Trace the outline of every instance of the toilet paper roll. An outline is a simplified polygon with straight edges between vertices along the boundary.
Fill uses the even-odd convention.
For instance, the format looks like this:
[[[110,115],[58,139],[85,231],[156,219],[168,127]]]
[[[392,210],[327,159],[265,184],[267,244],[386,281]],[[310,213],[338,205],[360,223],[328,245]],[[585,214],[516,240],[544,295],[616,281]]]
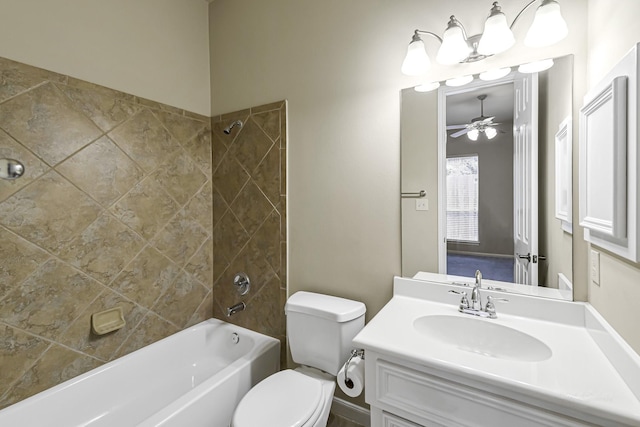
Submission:
[[[346,363],[339,371],[337,378],[338,385],[343,392],[348,396],[353,397],[359,396],[362,392],[364,388],[364,360],[359,356],[357,356],[352,359],[347,371]],[[350,379],[347,383],[346,378]]]

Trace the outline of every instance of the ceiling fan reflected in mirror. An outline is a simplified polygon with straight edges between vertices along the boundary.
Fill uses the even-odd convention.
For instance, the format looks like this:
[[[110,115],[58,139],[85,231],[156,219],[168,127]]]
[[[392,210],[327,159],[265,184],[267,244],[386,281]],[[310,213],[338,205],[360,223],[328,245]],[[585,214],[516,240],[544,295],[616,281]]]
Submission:
[[[488,95],[483,94],[476,97],[481,103],[480,116],[472,119],[470,123],[455,125],[450,125],[445,128],[448,130],[455,130],[460,129],[460,130],[449,135],[451,138],[457,138],[466,134],[469,139],[473,141],[477,141],[480,134],[484,134],[488,140],[492,139],[497,135],[498,131],[495,127],[501,123],[492,122],[495,116],[488,117],[484,115],[483,104]]]

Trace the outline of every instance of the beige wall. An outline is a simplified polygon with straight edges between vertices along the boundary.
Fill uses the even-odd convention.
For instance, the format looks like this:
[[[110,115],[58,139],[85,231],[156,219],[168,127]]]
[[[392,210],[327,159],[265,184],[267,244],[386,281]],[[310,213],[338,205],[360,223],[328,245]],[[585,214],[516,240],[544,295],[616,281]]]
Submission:
[[[614,2],[603,0],[589,0],[589,32],[588,77],[589,87],[597,83],[628,51],[636,43],[640,41],[640,29],[636,21],[640,13],[640,3],[635,0],[623,0]],[[600,286],[588,280],[589,300],[594,306],[637,352],[640,352],[640,331],[637,326],[640,320],[640,313],[637,308],[637,303],[640,299],[640,266],[621,259],[594,246],[600,253]],[[578,266],[586,272],[584,277],[588,277],[589,263]],[[588,249],[584,248],[588,255]]]
[[[398,71],[414,28],[442,31],[450,14],[455,13],[471,33],[480,32],[490,4],[473,0],[450,2],[407,0],[401,3],[378,0],[303,2],[291,0],[256,1],[250,0],[217,0],[210,5],[212,112],[218,114],[284,98],[289,102],[288,194],[289,208],[289,293],[302,289],[319,291],[361,300],[368,306],[368,319],[383,306],[392,294],[392,276],[401,273],[400,244],[400,134],[399,89],[418,84],[422,79],[405,77]],[[564,0],[561,7],[572,31],[568,38],[552,48],[535,50],[514,48],[508,53],[477,64],[442,67],[434,66],[433,78],[439,79],[494,66],[515,64],[545,57],[584,52],[585,41],[586,3],[582,0]],[[528,12],[516,26],[517,38],[522,40],[534,13]],[[502,9],[513,17],[522,5],[506,3]],[[427,38],[428,49],[434,54],[437,43]]]
[[[72,0],[60,1],[38,0],[3,0],[1,4],[0,25],[0,56],[74,77],[205,115],[210,115],[209,62],[207,2],[203,0]]]

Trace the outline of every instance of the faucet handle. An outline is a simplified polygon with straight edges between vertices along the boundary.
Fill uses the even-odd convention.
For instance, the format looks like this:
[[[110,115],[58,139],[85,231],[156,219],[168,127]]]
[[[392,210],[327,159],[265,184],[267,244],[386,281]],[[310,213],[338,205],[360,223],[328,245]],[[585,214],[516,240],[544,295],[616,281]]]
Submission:
[[[461,295],[461,298],[459,308],[461,310],[470,308],[469,307],[469,303],[468,298],[466,292],[463,291],[449,290],[448,293],[457,294],[457,295]]]
[[[496,313],[494,301],[504,302],[508,302],[509,300],[505,298],[496,298],[489,295],[488,297],[487,295],[487,302],[485,307],[485,311],[490,315],[490,318],[495,318],[497,317],[497,313]]]

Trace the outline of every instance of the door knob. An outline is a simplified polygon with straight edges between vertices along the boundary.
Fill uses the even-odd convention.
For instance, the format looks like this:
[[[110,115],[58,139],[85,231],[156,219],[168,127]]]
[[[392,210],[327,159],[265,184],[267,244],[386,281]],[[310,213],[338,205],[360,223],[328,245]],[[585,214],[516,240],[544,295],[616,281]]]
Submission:
[[[529,253],[525,255],[524,255],[517,253],[518,258],[522,259],[526,259],[529,262],[531,262],[531,254]]]

